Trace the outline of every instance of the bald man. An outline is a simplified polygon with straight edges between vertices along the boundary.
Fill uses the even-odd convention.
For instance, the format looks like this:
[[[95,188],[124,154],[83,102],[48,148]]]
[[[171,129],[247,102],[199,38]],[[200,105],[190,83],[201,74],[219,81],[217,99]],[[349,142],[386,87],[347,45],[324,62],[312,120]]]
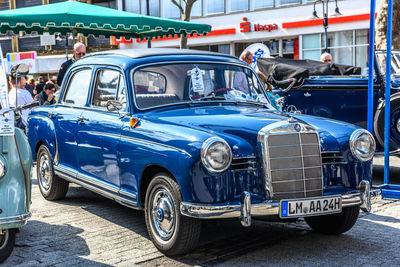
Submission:
[[[58,74],[57,80],[57,84],[60,86],[61,86],[63,78],[64,78],[65,74],[68,69],[74,62],[78,60],[86,54],[86,48],[84,44],[80,42],[78,42],[74,45],[73,52],[73,57],[62,64]]]

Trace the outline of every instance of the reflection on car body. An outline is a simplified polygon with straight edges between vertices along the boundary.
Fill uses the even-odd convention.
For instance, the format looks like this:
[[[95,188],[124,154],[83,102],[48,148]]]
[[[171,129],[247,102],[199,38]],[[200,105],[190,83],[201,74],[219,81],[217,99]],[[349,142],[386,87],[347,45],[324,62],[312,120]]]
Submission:
[[[186,252],[196,246],[200,233],[200,219],[219,218],[239,218],[243,226],[250,226],[252,217],[282,220],[304,217],[311,227],[320,232],[338,234],[349,230],[357,220],[360,207],[369,210],[372,158],[375,148],[374,140],[368,132],[349,124],[296,114],[280,113],[272,107],[256,74],[245,64],[236,58],[220,54],[188,50],[149,49],[121,51],[85,57],[74,64],[68,72],[57,105],[37,108],[30,113],[27,135],[39,169],[43,161],[50,166],[44,173],[38,173],[39,187],[43,196],[48,200],[63,199],[68,189],[68,182],[76,183],[129,207],[144,210],[148,232],[155,246],[165,254],[172,255]],[[248,80],[246,93],[234,87],[234,76],[242,72]],[[42,174],[52,178],[47,181],[40,179]],[[293,206],[302,207],[293,212]],[[325,202],[337,204],[324,206]],[[110,76],[119,78],[103,79]]]

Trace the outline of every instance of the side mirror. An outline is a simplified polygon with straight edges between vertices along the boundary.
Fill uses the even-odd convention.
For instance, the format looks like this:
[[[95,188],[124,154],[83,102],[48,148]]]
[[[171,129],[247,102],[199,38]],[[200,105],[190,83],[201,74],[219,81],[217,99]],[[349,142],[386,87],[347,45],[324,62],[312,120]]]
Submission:
[[[107,101],[107,110],[111,112],[117,111],[121,110],[123,106],[122,105],[119,101],[113,100],[111,101]]]

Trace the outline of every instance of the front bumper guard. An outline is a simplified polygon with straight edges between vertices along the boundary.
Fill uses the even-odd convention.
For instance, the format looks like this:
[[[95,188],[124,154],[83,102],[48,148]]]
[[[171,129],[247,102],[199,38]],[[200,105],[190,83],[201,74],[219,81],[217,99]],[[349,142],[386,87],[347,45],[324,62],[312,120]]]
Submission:
[[[31,212],[27,212],[27,213],[21,215],[8,217],[2,218],[0,218],[0,229],[3,229],[3,226],[6,225],[13,224],[17,224],[21,223],[22,224],[26,224],[27,220],[31,217]]]
[[[239,204],[225,205],[227,204],[212,205],[208,205],[185,202],[182,202],[180,208],[181,214],[187,216],[195,218],[204,219],[240,218],[240,220],[243,226],[251,226],[251,216],[279,216],[280,200],[272,200],[259,203],[251,204],[251,196],[249,192],[245,191],[242,194],[241,201]],[[371,210],[371,200],[379,198],[381,195],[381,190],[371,190],[370,183],[364,180],[360,182],[360,193],[355,193],[342,195],[342,207],[346,207],[350,206],[359,205],[362,210],[368,212]]]

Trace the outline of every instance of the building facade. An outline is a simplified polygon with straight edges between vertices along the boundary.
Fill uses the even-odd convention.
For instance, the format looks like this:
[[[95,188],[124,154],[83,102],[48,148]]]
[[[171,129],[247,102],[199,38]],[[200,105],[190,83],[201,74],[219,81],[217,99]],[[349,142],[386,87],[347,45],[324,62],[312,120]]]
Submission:
[[[188,39],[188,46],[194,49],[214,51],[238,56],[249,45],[255,43],[264,43],[269,47],[271,55],[299,59],[310,59],[319,60],[320,55],[325,49],[325,37],[323,23],[323,5],[320,1],[314,5],[315,0],[197,0],[193,8],[191,21],[212,25],[212,32],[204,37],[192,37]],[[344,64],[366,67],[368,55],[370,0],[340,0],[336,2],[331,0],[328,6],[328,26],[327,30],[328,50],[333,56],[334,62]],[[150,15],[176,19],[180,18],[179,9],[169,0],[149,0],[150,6]],[[117,0],[116,5],[118,9],[136,13],[146,14],[146,0]],[[179,38],[173,37],[152,41],[152,47],[179,47]],[[147,47],[147,42],[139,40],[131,40],[120,43],[120,48],[142,48]],[[314,7],[320,19],[313,18]],[[341,14],[334,12],[337,6]]]

